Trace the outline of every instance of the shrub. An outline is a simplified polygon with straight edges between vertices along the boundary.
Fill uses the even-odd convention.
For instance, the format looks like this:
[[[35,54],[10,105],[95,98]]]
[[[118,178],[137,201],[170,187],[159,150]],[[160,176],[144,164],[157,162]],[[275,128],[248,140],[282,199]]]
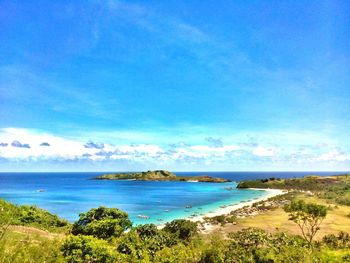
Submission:
[[[122,235],[120,239],[118,240],[117,251],[120,253],[124,254],[125,258],[128,262],[139,262],[143,260],[147,262],[149,262],[146,260],[149,260],[149,255],[145,246],[136,231],[133,230],[129,232]]]
[[[87,235],[91,235],[98,238],[107,239],[113,237],[117,237],[132,226],[131,222],[128,218],[128,214],[118,209],[114,208],[99,207],[99,208],[89,210],[87,213],[81,213],[79,216],[79,220],[74,223],[72,231],[72,234],[76,235],[80,234]]]
[[[166,224],[163,230],[167,232],[172,234],[181,240],[188,241],[194,236],[198,233],[197,227],[197,223],[187,220],[181,219],[177,219],[179,220],[174,220]]]
[[[331,234],[325,235],[322,240],[322,243],[329,247],[334,248],[350,248],[350,236],[348,233],[341,231],[337,234],[339,235]]]
[[[86,262],[95,263],[93,262],[100,263],[110,263],[114,262],[116,257],[116,253],[111,246],[109,246],[107,242],[90,236],[85,236],[80,235],[76,236],[69,236],[64,242],[61,247],[61,251],[63,252],[63,255],[68,262],[81,263]]]
[[[24,225],[36,227],[42,229],[54,231],[65,231],[70,225],[67,220],[62,219],[57,216],[52,214],[47,211],[34,206],[23,205],[23,206],[18,205],[14,205],[5,201],[0,199],[0,225],[6,225],[10,224],[15,225]]]

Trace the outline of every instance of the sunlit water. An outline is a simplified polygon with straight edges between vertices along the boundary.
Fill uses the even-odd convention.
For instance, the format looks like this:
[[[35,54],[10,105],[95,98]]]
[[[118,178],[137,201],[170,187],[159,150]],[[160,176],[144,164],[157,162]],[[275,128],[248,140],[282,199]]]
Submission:
[[[79,213],[87,211],[91,208],[103,205],[109,207],[116,207],[127,212],[134,224],[153,223],[160,224],[174,219],[203,214],[214,210],[223,205],[232,205],[266,196],[265,191],[235,189],[236,182],[224,183],[165,182],[117,181],[89,180],[102,173],[0,173],[0,197],[17,204],[34,204],[72,222],[78,218]],[[237,180],[271,177],[299,177],[310,173],[301,172],[295,173],[260,173],[252,172],[248,173],[230,172],[221,173],[207,172],[205,173],[185,173],[189,175],[205,174]],[[147,215],[148,219],[139,218],[138,215]],[[334,174],[330,172],[322,175]]]

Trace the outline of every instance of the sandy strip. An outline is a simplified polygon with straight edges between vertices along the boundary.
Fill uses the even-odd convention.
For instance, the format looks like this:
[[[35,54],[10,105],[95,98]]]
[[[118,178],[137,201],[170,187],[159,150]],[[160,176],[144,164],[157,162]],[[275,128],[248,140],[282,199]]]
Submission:
[[[248,188],[251,190],[255,190],[268,192],[267,195],[261,198],[256,199],[249,201],[241,202],[237,204],[231,205],[226,206],[228,207],[222,208],[217,208],[215,211],[206,213],[202,216],[190,217],[191,216],[184,218],[191,221],[197,221],[204,222],[204,217],[212,217],[220,215],[227,215],[234,211],[246,206],[251,206],[255,203],[262,201],[265,201],[270,198],[276,196],[281,195],[287,192],[286,190],[274,189],[266,189],[252,188]],[[166,224],[160,224],[156,226],[158,229],[162,229],[165,225]],[[206,227],[210,227],[210,225]]]
[[[268,192],[267,195],[261,198],[252,200],[251,201],[247,201],[232,205],[230,205],[224,208],[219,208],[212,212],[206,213],[206,214],[202,216],[190,217],[185,218],[192,221],[204,221],[204,217],[212,217],[220,215],[227,215],[231,213],[231,212],[246,206],[251,206],[255,203],[262,201],[265,201],[270,198],[273,197],[284,194],[286,192],[285,190],[273,189],[266,189],[248,188],[251,190],[255,190],[264,191]]]

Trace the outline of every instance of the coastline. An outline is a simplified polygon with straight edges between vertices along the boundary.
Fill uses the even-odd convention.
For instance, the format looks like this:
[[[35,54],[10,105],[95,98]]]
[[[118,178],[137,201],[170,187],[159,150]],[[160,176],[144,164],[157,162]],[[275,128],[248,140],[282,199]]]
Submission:
[[[246,206],[251,206],[255,203],[263,201],[265,201],[270,198],[273,197],[284,194],[287,190],[275,189],[268,189],[252,188],[248,188],[246,189],[253,190],[264,191],[268,193],[263,197],[254,200],[242,202],[237,204],[230,205],[224,208],[217,208],[215,211],[206,213],[202,216],[188,217],[184,218],[191,221],[197,221],[204,222],[204,218],[207,217],[212,217],[222,215],[227,215],[234,211]]]
[[[193,217],[189,216],[182,218],[190,221],[203,223],[205,222],[204,218],[207,217],[212,217],[222,215],[227,215],[234,211],[244,207],[246,206],[250,206],[250,207],[255,203],[268,200],[268,199],[276,196],[281,195],[287,192],[286,190],[278,189],[269,189],[251,188],[247,188],[247,190],[251,190],[264,191],[268,193],[264,196],[260,198],[248,201],[241,202],[237,204],[228,205],[228,206],[224,208],[220,208],[220,207],[211,212],[204,213],[204,215]],[[208,230],[214,225],[210,223],[206,223],[206,225],[205,229]],[[156,224],[158,229],[162,229],[165,225],[165,223],[160,223],[162,224]]]

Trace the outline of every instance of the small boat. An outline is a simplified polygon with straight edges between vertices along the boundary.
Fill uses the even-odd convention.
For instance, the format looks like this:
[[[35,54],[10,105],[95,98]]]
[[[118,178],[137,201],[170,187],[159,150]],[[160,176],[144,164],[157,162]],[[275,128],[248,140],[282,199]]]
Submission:
[[[169,209],[165,209],[164,212],[169,212],[170,210]]]
[[[186,205],[186,208],[192,208],[192,206],[190,205]]]
[[[140,214],[141,215],[137,215],[138,218],[147,219],[151,218],[149,216]]]
[[[36,192],[45,192],[47,190],[43,189],[40,189],[36,190]]]

